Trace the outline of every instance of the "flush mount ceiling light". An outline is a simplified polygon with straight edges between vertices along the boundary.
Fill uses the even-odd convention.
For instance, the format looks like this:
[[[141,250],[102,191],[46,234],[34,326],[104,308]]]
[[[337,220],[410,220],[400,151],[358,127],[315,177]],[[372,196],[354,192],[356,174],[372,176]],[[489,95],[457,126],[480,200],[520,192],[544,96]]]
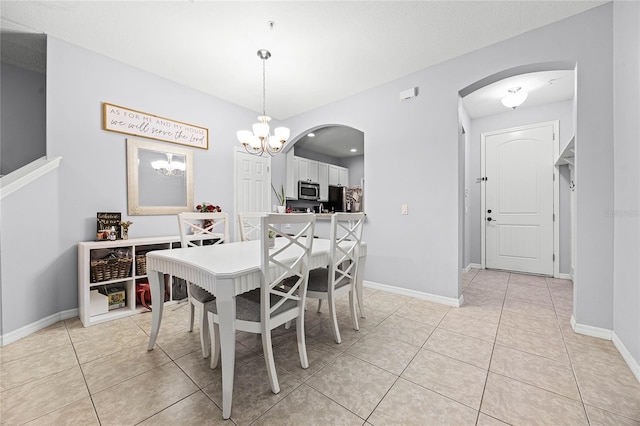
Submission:
[[[254,131],[242,130],[237,132],[237,138],[244,147],[247,152],[256,155],[261,155],[265,153],[273,156],[280,152],[290,135],[290,130],[285,127],[279,127],[274,129],[274,135],[269,135],[270,129],[268,122],[272,119],[265,113],[266,93],[265,85],[266,75],[266,60],[271,57],[271,53],[267,49],[262,49],[257,52],[258,57],[263,61],[263,104],[262,115],[258,117],[258,123],[253,124],[252,129]]]
[[[315,137],[315,134],[313,133],[308,133],[308,135],[306,136],[311,137]]]
[[[519,106],[527,99],[528,93],[523,91],[521,91],[522,87],[515,87],[508,90],[509,94],[503,98],[502,98],[501,102],[505,107],[515,109]]]
[[[151,162],[152,167],[159,175],[168,176],[176,176],[178,177],[183,176],[186,169],[186,166],[184,162],[177,161],[173,161],[173,153],[165,153],[167,160],[158,160]]]

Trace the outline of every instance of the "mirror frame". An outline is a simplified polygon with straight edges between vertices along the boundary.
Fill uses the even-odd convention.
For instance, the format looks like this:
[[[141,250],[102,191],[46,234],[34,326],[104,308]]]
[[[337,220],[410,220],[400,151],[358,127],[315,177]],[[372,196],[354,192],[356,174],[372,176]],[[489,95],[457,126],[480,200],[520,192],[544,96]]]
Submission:
[[[193,155],[192,150],[174,145],[127,138],[127,173],[128,215],[170,215],[193,210],[194,202],[194,178]],[[138,171],[139,155],[139,150],[149,150],[175,154],[184,156],[186,164],[186,205],[151,206],[144,206],[139,204],[139,175]]]

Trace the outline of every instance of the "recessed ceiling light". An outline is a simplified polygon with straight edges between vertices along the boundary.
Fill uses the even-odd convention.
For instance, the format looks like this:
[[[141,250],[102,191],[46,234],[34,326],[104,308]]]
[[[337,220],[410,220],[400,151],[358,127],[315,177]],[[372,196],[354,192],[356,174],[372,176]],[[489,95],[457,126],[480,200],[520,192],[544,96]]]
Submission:
[[[349,151],[353,152],[357,152],[357,149],[353,148]]]
[[[306,136],[310,137],[314,137],[316,135],[314,133],[310,133]]]

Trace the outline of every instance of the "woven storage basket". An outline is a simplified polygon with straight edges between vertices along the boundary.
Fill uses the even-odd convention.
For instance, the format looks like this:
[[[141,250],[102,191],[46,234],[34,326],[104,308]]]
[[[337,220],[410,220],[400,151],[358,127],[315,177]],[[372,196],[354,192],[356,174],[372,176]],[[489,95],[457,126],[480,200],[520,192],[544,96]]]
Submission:
[[[131,268],[133,259],[130,256],[125,258],[101,260],[94,260],[90,262],[90,277],[91,283],[120,279],[130,277],[131,275]]]
[[[146,254],[142,254],[144,255],[136,255],[135,259],[136,261],[136,275],[138,276],[147,274],[146,258]]]

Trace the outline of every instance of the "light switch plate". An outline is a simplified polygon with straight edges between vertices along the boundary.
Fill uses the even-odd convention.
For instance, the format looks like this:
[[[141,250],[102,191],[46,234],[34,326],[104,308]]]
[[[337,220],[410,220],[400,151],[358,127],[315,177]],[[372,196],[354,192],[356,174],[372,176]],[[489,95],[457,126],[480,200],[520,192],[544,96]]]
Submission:
[[[401,209],[403,215],[407,215],[408,213],[408,205],[406,204],[402,204]]]

